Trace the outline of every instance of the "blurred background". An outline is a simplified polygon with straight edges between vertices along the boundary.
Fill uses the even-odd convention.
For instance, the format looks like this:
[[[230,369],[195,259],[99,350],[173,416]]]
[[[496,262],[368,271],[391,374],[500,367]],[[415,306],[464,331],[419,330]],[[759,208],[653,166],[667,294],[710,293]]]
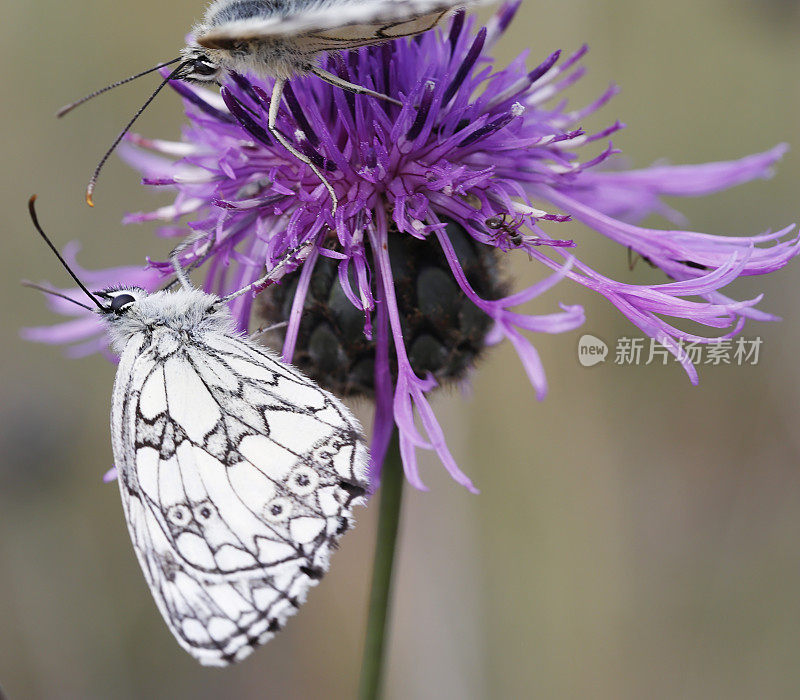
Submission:
[[[457,459],[483,492],[473,497],[449,480],[437,460],[424,457],[423,471],[430,493],[406,491],[386,698],[795,698],[800,688],[800,432],[797,427],[800,398],[800,262],[771,277],[746,280],[735,288],[740,299],[766,291],[763,308],[783,316],[783,324],[748,325],[746,335],[764,338],[758,366],[701,368],[701,386],[693,387],[677,365],[580,367],[576,344],[583,331],[607,340],[638,334],[606,301],[564,282],[532,308],[548,313],[559,302],[585,305],[588,320],[581,332],[536,338],[551,383],[547,401],[538,404],[510,345],[494,348],[476,374],[470,399],[445,391],[433,402]],[[239,667],[220,671],[201,668],[175,644],[154,605],[130,546],[116,487],[99,478],[113,464],[107,423],[114,367],[100,357],[68,361],[58,348],[23,343],[19,328],[55,322],[38,293],[19,288],[22,277],[65,284],[65,275],[34,233],[26,215],[26,198],[37,191],[42,221],[59,246],[75,238],[83,243],[82,264],[91,268],[133,263],[169,250],[146,226],[121,226],[123,213],[154,208],[168,198],[140,187],[138,175],[113,158],[97,191],[95,211],[82,204],[85,182],[101,154],[156,81],[146,78],[57,121],[55,109],[92,89],[172,57],[205,4],[195,1],[116,3],[1,0],[6,33],[0,52],[6,83],[2,124],[2,344],[0,354],[0,683],[12,698],[352,698],[358,676],[377,508],[362,509],[326,579],[283,633]],[[794,146],[773,178],[700,200],[673,202],[699,231],[734,235],[750,234],[800,221],[800,42],[800,3],[790,0],[671,0],[529,0],[497,50],[501,64],[529,46],[531,67],[552,51],[590,44],[589,73],[569,94],[572,105],[583,105],[616,81],[623,92],[586,126],[594,129],[620,118],[629,127],[613,139],[637,168],[665,158],[676,164],[731,159],[787,141]],[[629,272],[626,251],[577,225],[552,235],[574,237],[593,266],[617,279],[657,279],[645,264]],[[178,98],[167,90],[137,126],[140,134],[176,138],[182,119]],[[541,275],[523,254],[510,270],[520,285]]]

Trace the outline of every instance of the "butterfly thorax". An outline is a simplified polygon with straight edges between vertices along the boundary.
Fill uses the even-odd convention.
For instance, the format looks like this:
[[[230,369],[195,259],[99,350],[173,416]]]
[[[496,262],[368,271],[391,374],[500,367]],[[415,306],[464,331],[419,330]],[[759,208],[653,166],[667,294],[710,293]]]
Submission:
[[[253,75],[263,78],[279,78],[288,79],[295,76],[308,74],[316,65],[316,59],[298,50],[293,41],[282,38],[271,38],[232,43],[225,48],[212,48],[189,45],[182,52],[184,56],[193,58],[200,54],[207,60],[220,68],[222,73],[233,72]],[[190,75],[185,78],[191,82],[204,82],[202,78]],[[224,76],[218,76],[216,80],[224,79]]]
[[[176,291],[161,291],[149,294],[140,290],[132,292],[138,295],[135,302],[125,309],[124,313],[116,315],[110,314],[102,316],[108,325],[113,347],[120,355],[133,336],[140,334],[150,338],[157,336],[171,336],[177,339],[209,332],[223,333],[228,335],[236,333],[233,320],[225,304],[220,303],[219,297],[196,290],[183,289]]]
[[[201,51],[224,71],[233,71],[243,74],[252,74],[259,77],[288,79],[295,76],[308,74],[315,66],[316,54],[309,51],[308,42],[298,44],[297,35],[290,33],[279,35],[254,37],[250,32],[251,23],[274,20],[278,21],[311,10],[318,10],[327,6],[342,4],[342,0],[217,0],[208,7],[203,21],[192,28],[192,35],[196,40],[185,50],[184,55],[189,55],[193,51]],[[212,38],[217,30],[223,27],[234,30],[224,39]]]

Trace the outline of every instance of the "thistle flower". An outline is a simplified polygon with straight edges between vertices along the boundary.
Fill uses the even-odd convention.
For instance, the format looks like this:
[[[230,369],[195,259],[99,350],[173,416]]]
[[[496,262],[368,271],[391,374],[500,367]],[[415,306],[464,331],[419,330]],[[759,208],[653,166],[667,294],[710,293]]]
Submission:
[[[635,171],[611,168],[616,151],[607,138],[623,126],[619,121],[593,134],[579,125],[614,96],[613,86],[587,107],[570,110],[560,96],[582,76],[585,47],[563,60],[558,51],[529,71],[523,54],[505,68],[496,68],[490,53],[521,3],[506,3],[488,25],[475,32],[473,19],[457,13],[448,29],[328,58],[325,69],[402,101],[403,107],[341,91],[312,77],[292,81],[279,112],[278,127],[325,172],[340,201],[334,217],[327,192],[314,173],[272,140],[267,131],[270,83],[232,74],[219,95],[175,81],[171,84],[185,102],[189,125],[178,143],[131,136],[124,156],[144,173],[144,183],[176,191],[175,202],[156,211],[127,216],[127,222],[166,221],[163,236],[186,237],[177,220],[188,217],[191,235],[182,242],[181,264],[205,270],[205,290],[225,294],[251,283],[304,241],[315,243],[303,265],[257,301],[251,294],[236,299],[233,311],[242,331],[249,327],[255,302],[262,322],[287,320],[282,354],[329,388],[347,394],[374,395],[376,410],[372,450],[376,480],[393,428],[397,426],[405,472],[412,485],[424,489],[417,467],[415,448],[434,449],[456,482],[475,490],[452,456],[427,398],[436,385],[465,376],[484,347],[506,338],[512,342],[539,398],[546,394],[546,379],[537,352],[525,333],[563,333],[583,324],[583,309],[566,305],[540,317],[513,310],[566,278],[606,296],[636,327],[665,345],[682,363],[693,384],[698,375],[679,343],[712,341],[679,329],[672,320],[689,320],[713,329],[719,338],[739,333],[746,319],[776,320],[756,307],[760,298],[736,302],[719,291],[740,276],[769,273],[782,267],[800,251],[798,236],[786,238],[792,228],[750,237],[722,237],[682,230],[643,228],[632,223],[653,211],[677,221],[660,197],[704,195],[767,175],[786,147],[734,161],[692,166],[661,166]],[[577,259],[559,233],[559,224],[572,217],[650,261],[672,280],[662,284],[634,285],[612,280]],[[512,294],[498,270],[501,255],[516,249],[553,271],[544,281]],[[47,331],[28,332],[35,340],[82,341],[81,351],[100,347],[99,326],[85,319]],[[152,262],[134,281],[148,289],[172,271],[168,262]],[[116,281],[117,269],[95,274],[98,282]],[[57,311],[82,313],[53,300]],[[596,143],[595,155],[581,153]]]

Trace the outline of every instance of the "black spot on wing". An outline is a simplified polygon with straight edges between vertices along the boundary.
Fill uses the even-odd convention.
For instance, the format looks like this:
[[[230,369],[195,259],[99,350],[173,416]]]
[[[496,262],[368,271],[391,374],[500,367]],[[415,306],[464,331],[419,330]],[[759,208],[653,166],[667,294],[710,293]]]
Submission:
[[[271,633],[276,633],[282,629],[280,622],[276,619],[271,619],[267,628],[267,631]]]
[[[301,572],[313,580],[319,580],[323,577],[325,573],[323,569],[319,567],[307,566],[301,566],[300,569]]]
[[[366,488],[354,482],[343,480],[339,480],[339,486],[346,491],[350,501],[361,497],[366,494]]]

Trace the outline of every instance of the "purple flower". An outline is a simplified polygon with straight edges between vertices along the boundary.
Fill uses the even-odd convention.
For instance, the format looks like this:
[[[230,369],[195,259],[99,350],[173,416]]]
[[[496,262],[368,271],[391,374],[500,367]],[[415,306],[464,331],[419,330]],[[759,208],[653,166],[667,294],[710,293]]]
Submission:
[[[563,61],[559,51],[528,72],[524,55],[498,70],[489,53],[519,8],[520,0],[505,4],[488,26],[475,32],[473,19],[457,13],[447,30],[328,58],[325,69],[402,101],[403,107],[341,91],[312,77],[292,81],[279,112],[278,127],[325,172],[340,201],[334,218],[326,189],[312,171],[273,141],[266,128],[271,85],[233,74],[220,95],[179,82],[171,83],[184,100],[190,122],[180,143],[130,137],[124,156],[144,173],[144,183],[176,191],[176,201],[158,211],[127,216],[127,222],[167,221],[162,235],[185,239],[187,229],[174,223],[188,216],[191,235],[181,257],[183,265],[205,269],[205,290],[225,294],[251,283],[303,241],[314,241],[314,249],[300,269],[262,297],[257,313],[267,320],[287,319],[282,355],[339,390],[375,396],[376,416],[372,447],[376,480],[394,425],[398,427],[405,472],[413,486],[424,488],[417,469],[416,448],[434,449],[453,478],[472,491],[475,487],[456,465],[427,397],[440,382],[463,377],[483,347],[505,338],[513,343],[539,399],[546,394],[546,378],[537,353],[524,332],[560,333],[578,328],[585,318],[580,306],[564,306],[538,317],[513,310],[566,278],[603,294],[640,330],[662,343],[681,360],[693,384],[697,382],[696,370],[681,349],[681,341],[709,342],[712,338],[681,331],[672,321],[690,320],[713,329],[717,338],[738,334],[746,319],[776,320],[756,307],[761,298],[736,302],[719,291],[738,277],[777,271],[799,252],[800,240],[786,230],[743,238],[722,237],[676,229],[652,230],[631,223],[654,211],[679,222],[678,215],[661,202],[662,195],[697,196],[769,175],[785,146],[736,161],[694,166],[660,166],[638,171],[613,169],[615,150],[607,138],[623,126],[619,121],[596,133],[586,133],[579,124],[616,94],[614,86],[583,109],[570,109],[560,95],[583,75],[585,47]],[[580,261],[558,235],[559,223],[573,217],[663,270],[671,282],[636,286],[610,279]],[[497,271],[497,256],[516,249],[552,270],[550,278],[511,295]],[[54,308],[80,318],[54,329],[28,331],[28,337],[49,342],[84,341],[83,352],[105,345],[85,311],[54,300]],[[152,288],[171,271],[168,263],[152,262],[149,270],[96,272],[98,282],[125,281]],[[255,297],[247,294],[235,301],[233,311],[242,330],[249,327]],[[594,155],[580,155],[594,144]]]

